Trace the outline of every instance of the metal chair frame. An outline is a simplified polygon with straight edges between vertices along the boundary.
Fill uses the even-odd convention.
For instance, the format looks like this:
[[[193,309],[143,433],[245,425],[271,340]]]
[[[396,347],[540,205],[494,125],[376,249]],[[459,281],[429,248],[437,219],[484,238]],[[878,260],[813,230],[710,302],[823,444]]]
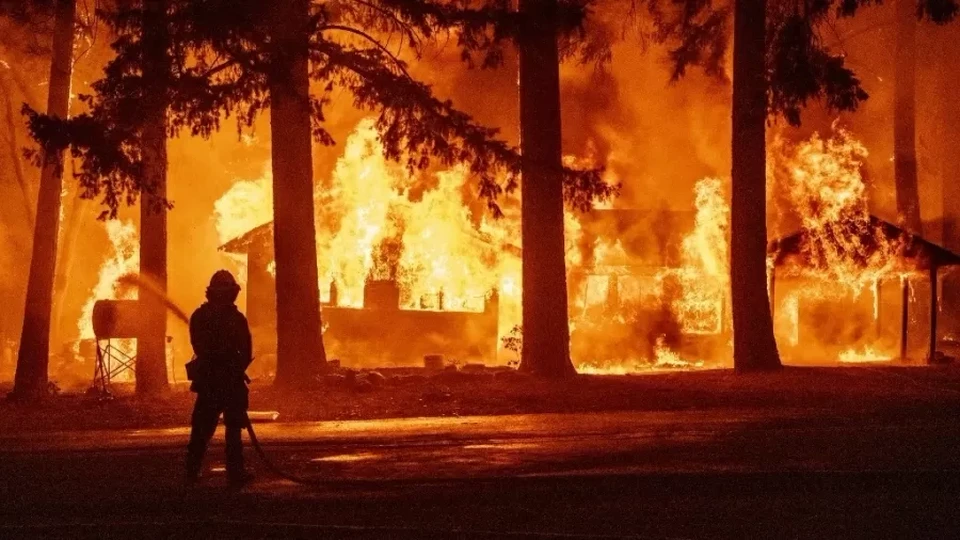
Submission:
[[[135,371],[136,357],[127,354],[112,344],[111,339],[104,339],[96,338],[97,356],[94,373],[92,390],[102,395],[110,395],[109,387],[113,378],[127,371]]]

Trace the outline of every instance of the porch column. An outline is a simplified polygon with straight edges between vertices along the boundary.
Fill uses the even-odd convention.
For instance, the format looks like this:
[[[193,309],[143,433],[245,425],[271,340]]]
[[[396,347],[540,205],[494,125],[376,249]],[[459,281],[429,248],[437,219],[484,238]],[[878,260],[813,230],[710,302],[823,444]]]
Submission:
[[[932,363],[936,361],[937,343],[937,329],[938,307],[938,268],[936,263],[931,263],[930,274],[930,327],[928,363]]]
[[[908,324],[909,283],[907,277],[901,277],[901,331],[900,354],[900,360],[903,361],[906,359],[907,349]]]

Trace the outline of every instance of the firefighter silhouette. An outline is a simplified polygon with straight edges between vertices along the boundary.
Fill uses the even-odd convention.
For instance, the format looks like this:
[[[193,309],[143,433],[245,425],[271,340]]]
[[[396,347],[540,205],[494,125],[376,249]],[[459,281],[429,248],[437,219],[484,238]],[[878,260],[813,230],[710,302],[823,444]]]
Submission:
[[[226,447],[226,470],[231,486],[240,487],[252,478],[244,469],[241,434],[247,423],[248,391],[245,371],[252,360],[252,342],[247,320],[234,304],[240,289],[231,273],[221,269],[214,274],[206,291],[207,301],[194,312],[190,320],[190,337],[196,358],[187,365],[191,388],[197,395],[192,417],[192,426],[187,455],[187,480],[192,483],[199,479],[204,454],[217,426],[221,412],[224,418]]]

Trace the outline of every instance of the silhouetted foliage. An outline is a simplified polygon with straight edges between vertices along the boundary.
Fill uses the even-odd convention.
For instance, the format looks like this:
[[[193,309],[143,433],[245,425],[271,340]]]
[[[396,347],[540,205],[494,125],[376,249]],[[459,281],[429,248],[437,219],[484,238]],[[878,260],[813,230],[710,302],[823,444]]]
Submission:
[[[312,5],[309,26],[314,140],[329,146],[336,141],[325,128],[325,111],[334,90],[350,90],[356,107],[377,113],[376,125],[387,155],[416,171],[433,163],[467,163],[492,211],[499,216],[498,196],[516,189],[521,162],[517,150],[496,137],[498,130],[481,126],[447,100],[435,97],[430,86],[414,80],[407,74],[406,63],[385,47],[385,36],[400,37],[402,47],[417,57],[425,41],[443,32],[455,37],[466,62],[491,67],[503,60],[502,46],[524,25],[505,0],[491,0],[480,4],[466,0],[352,0]],[[248,129],[269,104],[268,78],[276,52],[263,25],[272,3],[264,0],[173,0],[169,10],[171,71],[166,89],[169,105],[168,126],[171,137],[184,131],[203,138],[220,129],[224,119],[234,117],[239,132]],[[85,198],[100,197],[107,209],[101,217],[114,217],[121,202],[135,203],[143,186],[139,138],[141,127],[141,14],[137,7],[99,13],[118,36],[112,46],[117,55],[105,68],[104,78],[94,84],[95,96],[79,96],[89,107],[89,112],[63,123],[26,108],[32,134],[45,148],[69,148],[80,163],[76,173]],[[594,198],[610,198],[618,189],[601,181],[600,170],[565,170],[565,192],[573,207],[586,208]],[[559,14],[565,28],[576,29],[586,12],[580,2],[567,2]]]
[[[0,16],[8,17],[26,23],[32,23],[36,22],[38,18],[46,19],[52,24],[53,9],[57,0],[0,0]]]
[[[799,125],[801,112],[810,101],[822,101],[829,109],[837,111],[853,111],[868,96],[854,72],[845,65],[843,56],[830,50],[818,32],[818,28],[831,18],[853,16],[859,8],[882,4],[880,0],[806,0],[802,1],[773,1],[768,3],[766,42],[767,51],[768,112],[772,116],[783,116],[791,125]],[[692,66],[699,66],[711,75],[725,77],[724,66],[730,36],[731,4],[725,0],[650,0],[648,6],[656,31],[656,37],[670,45],[669,57],[673,67],[672,78],[677,81]],[[958,2],[954,0],[918,0],[916,17],[942,24],[954,20],[958,11]]]
[[[943,24],[952,21],[957,15],[960,10],[960,4],[955,0],[917,0],[917,17],[921,20],[928,20],[937,24]],[[840,0],[836,10],[839,16],[853,16],[860,8],[884,4],[882,0]]]

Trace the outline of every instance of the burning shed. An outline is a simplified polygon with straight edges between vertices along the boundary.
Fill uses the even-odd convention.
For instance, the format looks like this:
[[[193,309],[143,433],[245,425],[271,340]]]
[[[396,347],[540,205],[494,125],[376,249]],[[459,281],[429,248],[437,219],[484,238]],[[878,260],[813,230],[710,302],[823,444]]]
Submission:
[[[900,316],[898,337],[900,360],[908,357],[908,329],[910,325],[910,305],[923,306],[915,291],[922,283],[928,287],[928,360],[934,359],[937,351],[938,276],[941,269],[960,265],[959,255],[873,215],[864,213],[851,218],[824,223],[816,228],[805,228],[796,233],[770,242],[768,249],[772,263],[769,286],[773,305],[777,306],[777,281],[790,280],[794,285],[811,280],[828,280],[850,292],[846,300],[820,293],[802,295],[805,299],[834,304],[831,313],[834,320],[844,319],[843,314],[855,313],[836,305],[860,296],[861,291],[868,289],[872,292],[873,340],[882,341],[884,329],[881,313],[892,303],[884,300],[882,294],[888,284],[899,285]],[[800,295],[795,295],[778,304],[797,310],[791,316],[797,329],[800,325]],[[802,342],[795,332],[791,341],[795,344]],[[806,291],[823,291],[819,288],[807,288]]]

